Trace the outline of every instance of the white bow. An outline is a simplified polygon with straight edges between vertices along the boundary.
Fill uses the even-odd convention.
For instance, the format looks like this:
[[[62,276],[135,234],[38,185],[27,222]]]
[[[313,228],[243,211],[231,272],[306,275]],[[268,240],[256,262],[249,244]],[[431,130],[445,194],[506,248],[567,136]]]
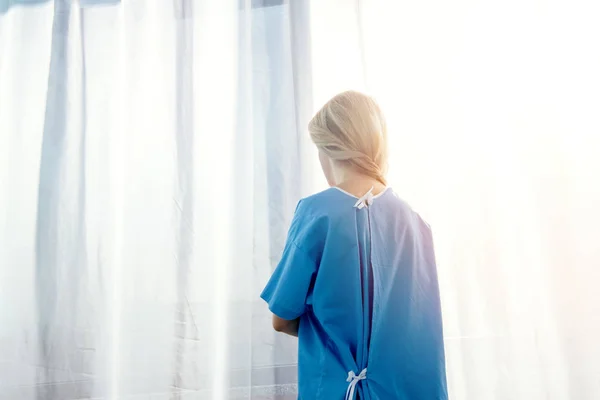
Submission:
[[[374,197],[372,192],[374,188],[372,187],[367,193],[358,199],[354,206],[355,207],[359,209],[361,209],[366,206],[370,206],[373,202]]]
[[[367,369],[368,368],[366,368],[361,371],[359,375],[355,375],[354,371],[349,371],[348,374],[347,382],[349,382],[349,385],[347,390],[345,399],[348,400],[352,400],[354,399],[355,389],[359,381],[364,380],[366,379]]]

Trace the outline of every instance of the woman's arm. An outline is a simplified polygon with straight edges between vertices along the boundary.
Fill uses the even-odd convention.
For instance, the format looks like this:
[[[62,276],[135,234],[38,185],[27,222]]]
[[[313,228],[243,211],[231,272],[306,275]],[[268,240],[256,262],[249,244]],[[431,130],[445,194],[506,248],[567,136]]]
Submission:
[[[287,334],[291,336],[298,337],[299,319],[291,320],[286,320],[279,317],[273,314],[273,319],[272,323],[275,331]]]

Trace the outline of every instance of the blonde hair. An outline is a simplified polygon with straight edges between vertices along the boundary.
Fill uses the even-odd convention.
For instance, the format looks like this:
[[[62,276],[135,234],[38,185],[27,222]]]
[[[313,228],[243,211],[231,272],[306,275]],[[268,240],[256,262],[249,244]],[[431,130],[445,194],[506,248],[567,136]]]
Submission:
[[[384,116],[380,108],[373,98],[364,94],[354,91],[347,91],[337,95],[327,102],[316,114],[310,122],[308,127],[311,138],[319,150],[331,159],[335,161],[347,163],[354,167],[360,172],[386,185],[385,175],[387,171],[388,154],[387,141],[387,130]]]

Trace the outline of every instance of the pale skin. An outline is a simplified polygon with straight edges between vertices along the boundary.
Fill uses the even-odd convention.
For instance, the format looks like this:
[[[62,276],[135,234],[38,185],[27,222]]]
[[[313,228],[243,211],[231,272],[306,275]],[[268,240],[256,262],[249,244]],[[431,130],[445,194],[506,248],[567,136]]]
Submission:
[[[385,186],[381,182],[350,167],[346,164],[337,162],[327,157],[324,153],[320,152],[319,157],[322,169],[328,183],[332,187],[337,187],[359,198],[373,187],[373,194],[376,195],[384,190]],[[273,314],[272,324],[275,331],[290,335],[290,336],[298,337],[299,319],[293,320],[285,320]]]

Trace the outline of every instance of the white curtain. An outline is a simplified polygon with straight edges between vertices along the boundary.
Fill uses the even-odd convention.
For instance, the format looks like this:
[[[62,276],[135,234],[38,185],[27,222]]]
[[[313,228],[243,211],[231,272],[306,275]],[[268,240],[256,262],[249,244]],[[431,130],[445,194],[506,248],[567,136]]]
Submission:
[[[406,2],[330,0],[79,0],[0,0],[0,399],[294,399],[296,342],[271,332],[268,312],[257,298],[280,253],[296,200],[324,186],[305,127],[312,112],[337,91],[353,88],[376,94],[388,116],[391,133],[391,183],[434,227],[441,284],[451,398],[461,400],[595,400],[600,398],[600,303],[595,289],[600,277],[600,107],[600,5],[584,0],[475,2],[469,0]]]

